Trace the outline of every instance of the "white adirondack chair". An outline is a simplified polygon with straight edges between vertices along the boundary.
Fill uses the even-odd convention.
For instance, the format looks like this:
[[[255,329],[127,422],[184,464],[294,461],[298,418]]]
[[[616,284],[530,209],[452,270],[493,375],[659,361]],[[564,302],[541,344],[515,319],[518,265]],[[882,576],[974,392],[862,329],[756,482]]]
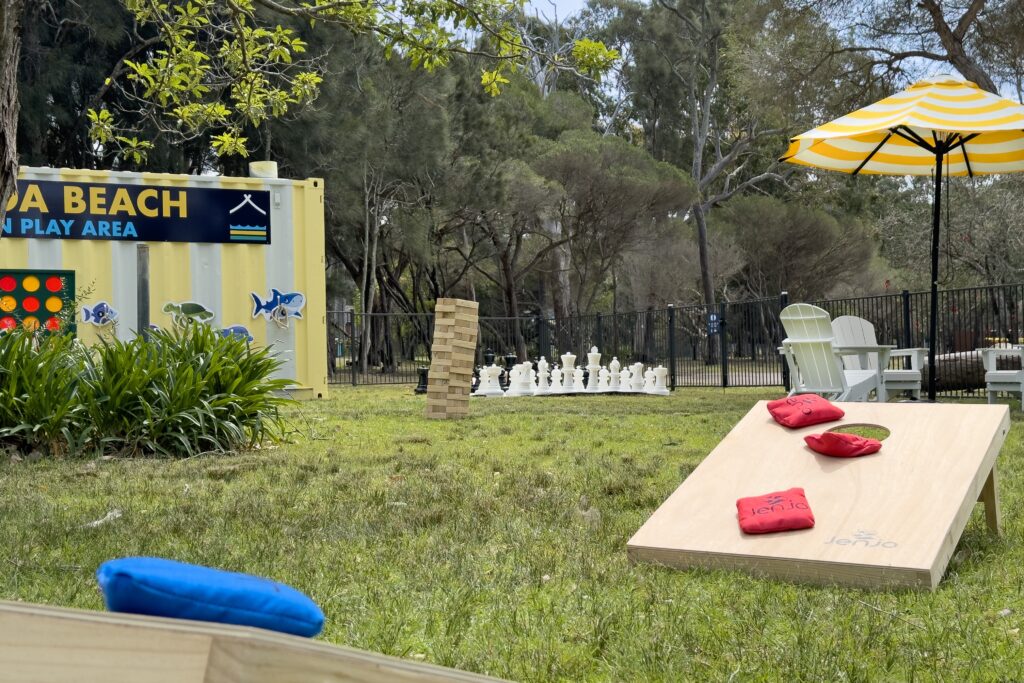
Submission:
[[[920,399],[923,368],[928,349],[921,348],[898,349],[893,346],[888,346],[889,350],[888,358],[910,359],[910,368],[901,367],[897,368],[882,367],[882,382],[887,395],[897,391],[909,391],[915,399]],[[873,323],[856,316],[841,316],[832,321],[832,327],[837,345],[841,347],[854,347],[873,348],[878,347]],[[869,352],[843,356],[844,367],[849,368],[878,370],[879,365],[879,354]]]
[[[979,349],[984,367],[987,398],[990,404],[995,402],[996,394],[1000,392],[1008,392],[1021,394],[1022,400],[1022,410],[1024,410],[1024,364],[1020,370],[997,370],[997,359],[1017,357],[1024,363],[1024,347],[997,347]]]
[[[801,393],[815,393],[824,395],[838,401],[866,401],[873,390],[880,401],[885,399],[885,391],[879,371],[868,369],[845,369],[842,362],[843,351],[847,354],[856,353],[856,349],[840,348],[834,342],[834,335],[829,314],[821,308],[808,304],[791,304],[780,313],[780,318],[787,335],[781,348],[791,372],[792,388],[789,395]]]

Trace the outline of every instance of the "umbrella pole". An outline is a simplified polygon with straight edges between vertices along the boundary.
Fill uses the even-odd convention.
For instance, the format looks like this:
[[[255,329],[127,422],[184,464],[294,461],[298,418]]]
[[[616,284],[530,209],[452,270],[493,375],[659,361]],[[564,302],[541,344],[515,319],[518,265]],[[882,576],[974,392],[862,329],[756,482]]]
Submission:
[[[933,403],[936,399],[936,359],[938,298],[939,237],[941,212],[941,177],[943,158],[943,152],[940,147],[936,152],[936,164],[933,215],[933,225],[931,259],[931,288],[930,315],[928,400]]]

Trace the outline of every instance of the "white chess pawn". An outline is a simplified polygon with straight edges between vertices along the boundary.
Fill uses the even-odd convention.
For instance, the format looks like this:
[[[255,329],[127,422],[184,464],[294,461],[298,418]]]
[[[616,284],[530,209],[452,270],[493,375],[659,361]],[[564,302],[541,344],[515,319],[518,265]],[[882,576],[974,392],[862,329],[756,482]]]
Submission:
[[[572,378],[572,393],[582,393],[585,391],[584,380],[584,370],[582,367],[578,367],[573,371]]]
[[[631,368],[631,391],[635,393],[640,393],[643,391],[644,381],[643,367],[642,363],[635,363]]]
[[[601,368],[598,374],[597,390],[600,392],[610,392],[609,381],[611,374],[606,368]]]
[[[532,368],[532,364],[528,362],[524,362],[521,367],[521,384],[520,388],[522,396],[532,396],[534,392],[534,384],[536,377],[536,373]]]
[[[517,364],[512,367],[509,373],[509,380],[508,387],[504,395],[507,397],[517,397],[522,395],[521,380],[521,366]]]
[[[575,369],[574,365],[567,365],[563,363],[562,369],[563,383],[563,393],[575,393],[576,390],[574,386],[575,378]],[[563,355],[563,359],[567,358]],[[572,356],[570,357],[574,358],[576,357]]]
[[[619,382],[618,391],[621,392],[627,393],[632,391],[631,386],[631,374],[629,369],[627,366],[626,368],[622,368],[618,376]]]
[[[652,393],[658,395],[671,395],[667,385],[668,368],[659,365],[658,367],[654,369],[655,383]]]
[[[543,356],[538,363],[537,385],[534,391],[534,395],[542,395],[550,393],[549,379],[548,364]]]
[[[614,357],[608,368],[610,372],[610,376],[609,391],[619,391],[620,385],[620,381],[621,365],[617,359],[617,357]]]
[[[562,381],[562,372],[557,365],[551,370],[551,384],[550,393],[555,394],[559,394],[564,393],[564,389]]]
[[[644,372],[642,389],[643,393],[650,394],[654,394],[655,384],[655,373],[653,369],[649,368],[645,373]]]

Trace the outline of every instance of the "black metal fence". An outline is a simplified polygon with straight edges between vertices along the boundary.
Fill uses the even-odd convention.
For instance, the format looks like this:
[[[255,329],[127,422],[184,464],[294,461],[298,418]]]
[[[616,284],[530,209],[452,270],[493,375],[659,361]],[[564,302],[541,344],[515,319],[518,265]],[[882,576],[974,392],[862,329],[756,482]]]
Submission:
[[[499,356],[511,354],[520,360],[545,358],[554,362],[567,351],[576,355],[578,364],[592,346],[598,346],[605,364],[615,357],[624,365],[635,362],[668,367],[671,387],[785,386],[787,372],[777,350],[784,335],[779,319],[780,310],[790,302],[784,292],[778,298],[722,303],[712,308],[701,305],[579,316],[567,319],[482,317],[479,324],[478,363],[482,363],[484,350],[491,349]],[[983,373],[976,349],[999,343],[1020,343],[1024,313],[1024,283],[939,291],[937,383],[943,395],[968,395],[984,387]],[[330,381],[338,385],[416,383],[418,367],[429,365],[432,315],[328,313]],[[878,343],[907,347],[928,347],[929,292],[902,292],[884,295],[810,302],[827,310],[832,317],[855,315],[873,323]]]

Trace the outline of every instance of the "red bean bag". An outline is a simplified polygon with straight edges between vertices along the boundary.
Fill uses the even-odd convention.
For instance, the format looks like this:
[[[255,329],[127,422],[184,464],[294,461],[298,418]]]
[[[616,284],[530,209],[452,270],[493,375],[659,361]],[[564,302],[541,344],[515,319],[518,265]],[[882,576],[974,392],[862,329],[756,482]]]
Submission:
[[[779,423],[790,428],[797,428],[841,419],[844,415],[844,411],[823,398],[815,394],[801,394],[768,402],[767,407],[773,418]]]
[[[848,433],[832,432],[827,432],[820,434],[805,435],[804,440],[811,449],[821,454],[836,457],[856,457],[875,453],[879,451],[882,445],[880,441]]]
[[[786,490],[757,496],[738,499],[736,502],[740,527],[743,532],[749,534],[759,534],[809,528],[814,526],[815,520],[802,488],[797,487]]]

